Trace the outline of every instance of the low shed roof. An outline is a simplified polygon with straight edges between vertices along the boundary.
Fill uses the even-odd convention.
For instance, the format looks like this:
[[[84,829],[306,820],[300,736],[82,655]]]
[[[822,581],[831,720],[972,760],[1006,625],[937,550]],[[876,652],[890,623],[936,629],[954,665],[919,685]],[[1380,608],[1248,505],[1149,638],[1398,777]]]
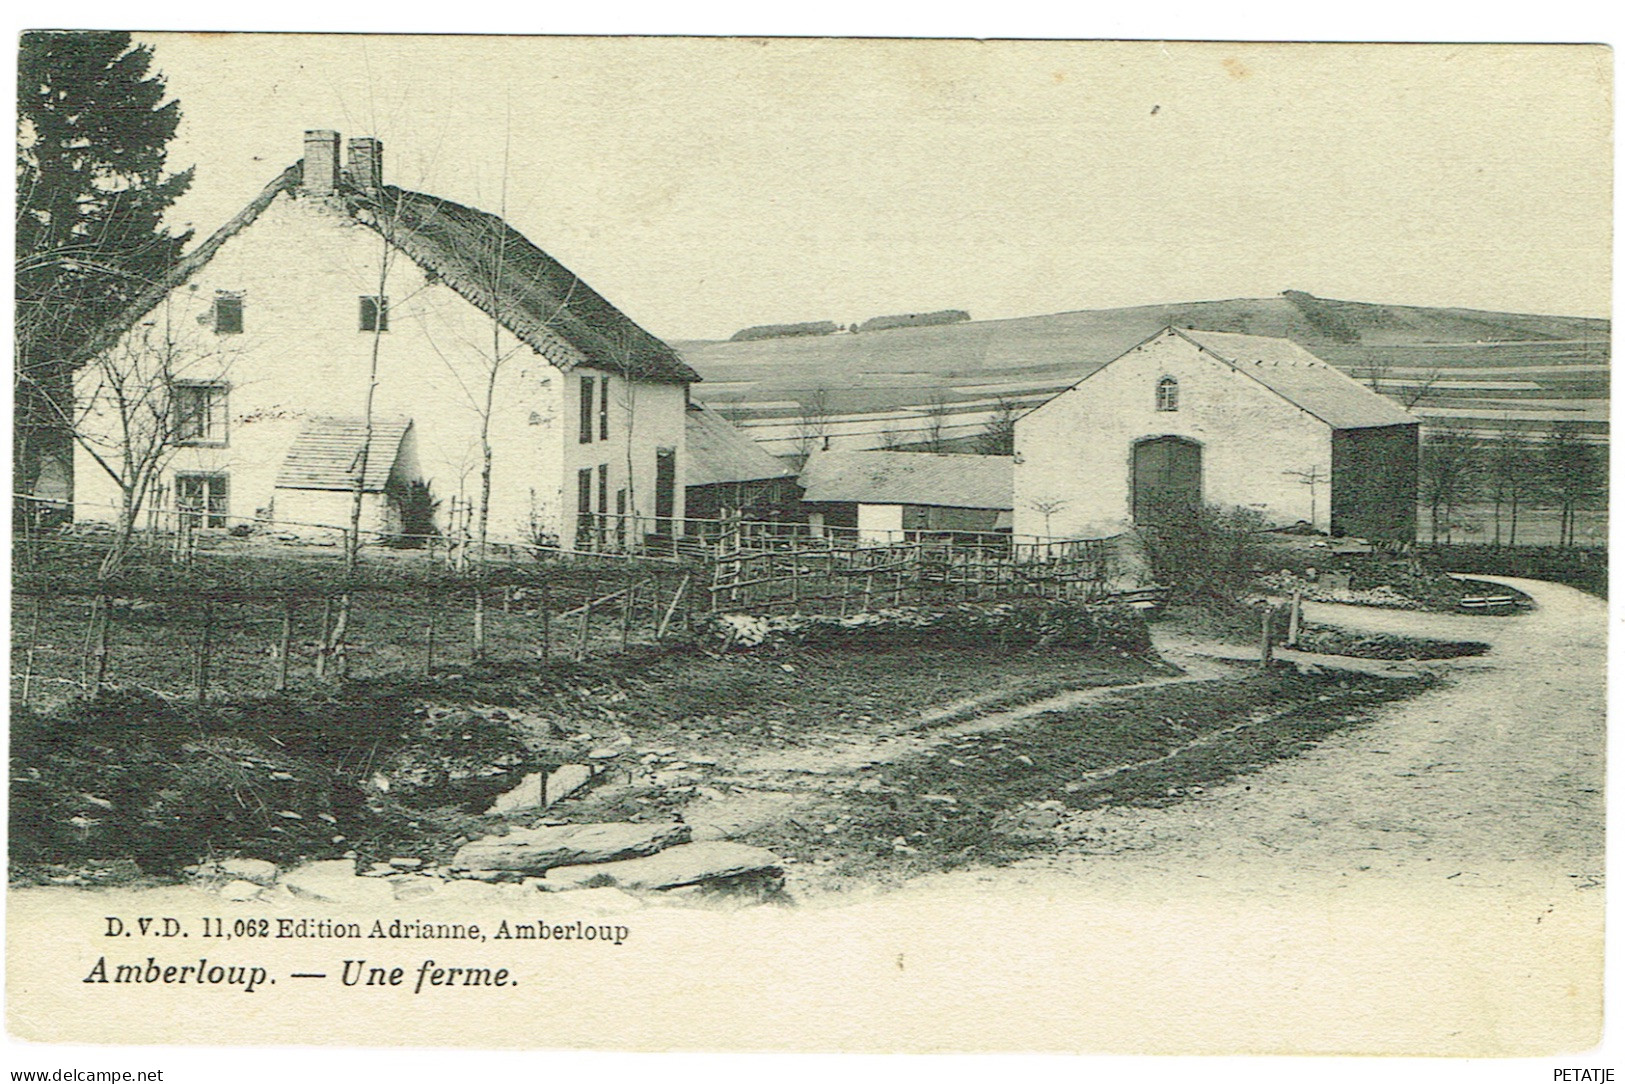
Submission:
[[[371,442],[367,445],[365,420],[360,418],[318,417],[305,423],[282,463],[275,483],[278,488],[345,491],[353,488],[363,446],[368,446],[363,492],[382,492],[394,468],[411,421],[403,418],[374,419]]]
[[[697,403],[691,403],[686,414],[686,484],[690,486],[765,480],[795,476],[795,471],[718,413]]]
[[[1014,475],[1011,457],[964,454],[938,454],[891,451],[833,451],[814,453],[800,476],[807,502],[850,502],[868,504],[892,504],[1013,510]]]

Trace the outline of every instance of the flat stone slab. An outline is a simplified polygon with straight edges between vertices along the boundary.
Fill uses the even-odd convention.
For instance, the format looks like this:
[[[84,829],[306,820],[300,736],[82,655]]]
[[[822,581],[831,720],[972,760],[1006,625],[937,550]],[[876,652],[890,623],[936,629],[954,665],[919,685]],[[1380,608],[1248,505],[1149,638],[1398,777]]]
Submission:
[[[394,893],[388,882],[376,877],[362,877],[357,875],[354,860],[344,859],[311,863],[290,871],[282,876],[280,884],[296,897],[340,904],[359,904],[376,905],[394,902]]]
[[[680,844],[653,856],[597,864],[560,866],[548,870],[542,880],[550,888],[579,888],[589,884],[630,889],[665,889],[758,873],[779,873],[782,859],[771,851],[743,844],[723,841]]]
[[[686,844],[691,837],[688,825],[680,823],[648,823],[613,822],[609,823],[550,826],[517,830],[501,836],[490,836],[465,844],[454,857],[450,867],[461,870],[538,874],[559,866],[609,862],[649,855],[673,845]]]

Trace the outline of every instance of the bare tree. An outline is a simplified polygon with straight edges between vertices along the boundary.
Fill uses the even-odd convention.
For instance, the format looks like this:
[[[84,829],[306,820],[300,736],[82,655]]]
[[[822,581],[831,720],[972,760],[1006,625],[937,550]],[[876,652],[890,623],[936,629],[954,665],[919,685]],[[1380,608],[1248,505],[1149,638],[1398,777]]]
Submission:
[[[1540,465],[1526,423],[1512,422],[1490,440],[1486,455],[1485,490],[1493,506],[1494,544],[1502,545],[1503,511],[1508,512],[1506,542],[1507,546],[1515,546],[1520,508],[1539,491]]]
[[[1442,376],[1442,370],[1436,367],[1425,372],[1418,378],[1400,385],[1396,392],[1397,397],[1405,409],[1409,411],[1431,395]]]
[[[832,412],[829,389],[821,385],[800,401],[800,409],[795,440],[798,458],[804,464],[814,451],[823,450],[827,443]]]
[[[1053,538],[1052,524],[1052,516],[1067,508],[1070,502],[1064,499],[1051,499],[1049,500],[1038,500],[1029,502],[1028,507],[1042,516],[1044,520],[1045,529],[1044,533],[1046,538]]]
[[[1553,425],[1546,438],[1543,451],[1546,487],[1560,513],[1559,545],[1567,547],[1575,545],[1577,511],[1594,506],[1604,490],[1606,478],[1596,447],[1584,440],[1574,422],[1559,422]]]
[[[113,539],[100,565],[98,576],[106,580],[120,568],[130,549],[141,513],[154,492],[168,463],[184,443],[211,440],[214,427],[225,428],[227,403],[225,383],[233,356],[193,334],[189,338],[173,330],[167,302],[155,313],[153,321],[137,325],[112,346],[91,358],[75,377],[75,404],[72,416],[64,419],[76,443],[118,488],[118,504]]]
[[[950,413],[947,400],[942,391],[936,390],[932,395],[924,411],[926,420],[926,451],[933,453],[942,453],[946,451],[946,423]]]
[[[1421,460],[1421,485],[1423,499],[1429,509],[1431,542],[1438,544],[1442,523],[1448,542],[1458,507],[1474,495],[1480,472],[1480,442],[1469,429],[1454,423],[1448,423],[1439,427],[1423,444]]]
[[[1015,425],[1019,413],[1012,402],[1000,396],[977,442],[977,450],[980,454],[1007,456],[1014,453]]]

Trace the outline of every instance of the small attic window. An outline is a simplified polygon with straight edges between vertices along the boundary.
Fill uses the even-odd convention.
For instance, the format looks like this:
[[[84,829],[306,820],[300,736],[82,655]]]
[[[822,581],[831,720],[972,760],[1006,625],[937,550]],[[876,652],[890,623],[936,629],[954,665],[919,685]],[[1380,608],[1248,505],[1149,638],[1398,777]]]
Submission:
[[[215,296],[213,307],[213,319],[214,329],[217,334],[241,334],[244,328],[243,315],[243,298],[241,294],[221,292]]]
[[[1174,378],[1165,376],[1159,380],[1156,389],[1156,410],[1160,412],[1173,412],[1179,410],[1179,392],[1178,381]]]

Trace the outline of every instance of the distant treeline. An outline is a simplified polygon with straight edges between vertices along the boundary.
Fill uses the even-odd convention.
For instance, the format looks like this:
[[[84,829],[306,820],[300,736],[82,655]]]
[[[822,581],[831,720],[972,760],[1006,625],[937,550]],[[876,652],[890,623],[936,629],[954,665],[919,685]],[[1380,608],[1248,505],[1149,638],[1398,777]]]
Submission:
[[[799,323],[759,325],[740,330],[731,336],[731,341],[747,341],[790,337],[821,336],[833,334],[840,330],[839,326],[831,321],[812,321]]]
[[[749,341],[793,337],[825,336],[841,332],[855,333],[880,331],[908,327],[943,325],[969,321],[971,315],[963,310],[944,310],[930,313],[877,316],[858,324],[840,325],[830,321],[812,321],[797,323],[760,325],[742,329],[731,336],[730,341]]]

